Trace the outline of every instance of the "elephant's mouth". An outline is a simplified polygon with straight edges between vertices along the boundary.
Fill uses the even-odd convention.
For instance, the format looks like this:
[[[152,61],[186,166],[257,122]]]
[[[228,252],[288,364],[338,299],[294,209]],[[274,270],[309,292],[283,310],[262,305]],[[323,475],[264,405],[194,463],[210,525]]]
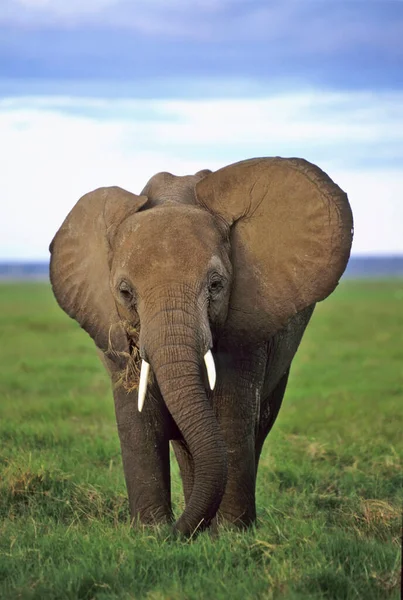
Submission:
[[[122,385],[127,392],[131,392],[138,389],[139,385],[140,377],[141,360],[139,346],[139,336],[140,332],[138,326],[137,328],[133,326],[127,321],[121,321],[120,323],[123,327],[126,333],[128,342],[128,352],[118,352],[110,346],[107,351],[109,355],[117,354],[124,359],[125,366],[118,374],[117,381],[117,385]]]
[[[141,413],[143,407],[147,390],[148,377],[150,369],[150,365],[146,361],[141,358],[139,346],[139,338],[140,332],[139,327],[134,327],[127,321],[120,321],[126,333],[129,347],[129,352],[119,352],[113,349],[111,345],[108,347],[108,355],[118,355],[126,360],[126,366],[118,373],[117,384],[122,386],[128,393],[138,389],[139,390],[138,399],[138,408]],[[216,372],[214,360],[211,350],[208,350],[204,356],[204,361],[210,390],[214,390],[216,379]]]

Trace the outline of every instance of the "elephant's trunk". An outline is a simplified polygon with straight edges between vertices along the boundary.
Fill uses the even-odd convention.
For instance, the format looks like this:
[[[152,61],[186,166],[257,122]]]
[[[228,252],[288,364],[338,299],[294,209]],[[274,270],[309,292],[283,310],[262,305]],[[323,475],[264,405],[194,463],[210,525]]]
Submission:
[[[207,527],[218,510],[225,490],[227,475],[227,456],[224,441],[210,402],[207,397],[202,377],[203,357],[207,349],[205,337],[201,332],[200,313],[196,308],[191,312],[188,302],[184,310],[183,300],[176,301],[172,297],[150,317],[142,320],[142,339],[144,350],[154,372],[161,392],[168,409],[173,417],[188,447],[194,463],[194,481],[192,493],[185,510],[174,526],[178,531],[186,535],[192,535],[195,531]]]

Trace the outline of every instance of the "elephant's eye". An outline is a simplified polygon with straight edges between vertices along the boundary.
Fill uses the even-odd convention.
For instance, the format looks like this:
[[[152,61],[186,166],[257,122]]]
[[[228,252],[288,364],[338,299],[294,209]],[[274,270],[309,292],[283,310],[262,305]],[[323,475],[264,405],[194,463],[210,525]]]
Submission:
[[[209,292],[210,294],[213,298],[219,294],[219,293],[223,288],[223,283],[221,279],[215,278],[210,281],[209,286]]]
[[[127,282],[126,281],[122,281],[119,285],[119,292],[122,299],[127,303],[131,302],[133,299],[133,293],[131,288]]]

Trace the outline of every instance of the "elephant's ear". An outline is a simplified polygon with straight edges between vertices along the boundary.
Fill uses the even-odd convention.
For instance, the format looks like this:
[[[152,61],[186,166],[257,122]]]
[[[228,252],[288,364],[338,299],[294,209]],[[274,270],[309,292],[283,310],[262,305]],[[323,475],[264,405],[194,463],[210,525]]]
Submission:
[[[111,348],[124,352],[127,348],[127,338],[121,325],[110,286],[110,262],[114,235],[119,224],[127,217],[141,208],[147,200],[147,196],[138,196],[117,187],[98,189],[83,196],[69,213],[50,245],[51,258],[50,265],[50,277],[54,294],[61,308],[87,331],[101,350],[106,351]]]
[[[353,227],[352,215],[346,194],[318,167],[302,159],[261,158],[243,161],[221,169],[207,176],[196,185],[197,198],[200,204],[226,221],[231,227],[231,241],[234,278],[228,321],[228,330],[255,339],[266,339],[285,324],[291,316],[308,306],[327,297],[335,288],[347,264],[352,243]]]

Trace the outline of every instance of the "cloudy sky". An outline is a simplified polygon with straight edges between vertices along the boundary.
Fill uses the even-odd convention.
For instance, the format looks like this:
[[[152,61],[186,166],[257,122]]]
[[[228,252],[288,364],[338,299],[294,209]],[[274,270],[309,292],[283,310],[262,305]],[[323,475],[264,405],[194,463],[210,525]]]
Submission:
[[[26,0],[0,0],[0,194],[2,207],[0,225],[0,259],[47,259],[49,241],[72,206],[83,193],[102,185],[119,185],[138,193],[150,176],[161,169],[184,175],[205,168],[215,169],[235,161],[256,156],[301,156],[318,164],[348,193],[355,216],[354,254],[403,253],[403,2],[399,0],[281,0]]]

